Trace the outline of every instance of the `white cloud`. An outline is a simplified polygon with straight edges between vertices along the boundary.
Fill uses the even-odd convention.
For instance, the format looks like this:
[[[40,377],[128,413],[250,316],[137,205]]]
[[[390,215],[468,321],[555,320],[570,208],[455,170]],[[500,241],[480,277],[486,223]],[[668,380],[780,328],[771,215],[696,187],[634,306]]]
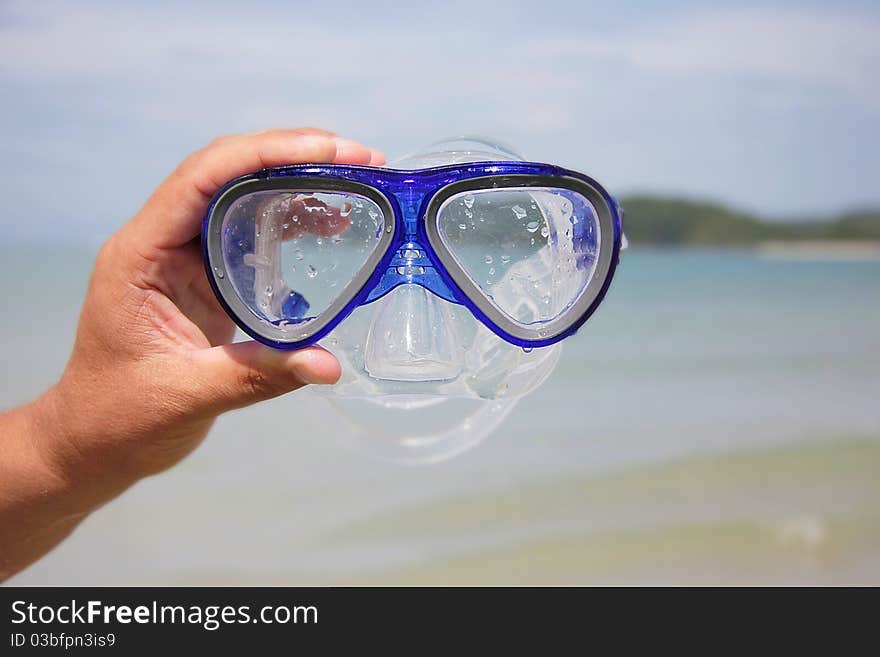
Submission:
[[[88,6],[19,2],[7,6],[7,12],[24,18],[4,28],[0,45],[0,72],[7,78],[77,78],[121,80],[164,89],[171,97],[179,86],[228,99],[235,89],[211,81],[253,79],[276,82],[279,93],[293,95],[300,84],[309,95],[322,86],[334,87],[325,104],[320,97],[305,97],[307,105],[337,105],[346,85],[367,87],[371,96],[395,100],[436,95],[518,102],[524,90],[556,96],[590,85],[613,69],[625,84],[627,74],[678,77],[739,76],[845,93],[850,100],[880,105],[880,16],[804,9],[792,10],[751,8],[688,12],[609,30],[554,25],[552,38],[545,27],[531,26],[516,39],[485,39],[483,26],[456,29],[452,33],[416,30],[393,23],[360,29],[329,23],[316,16],[270,21],[262,12],[229,18],[220,13],[178,10],[173,15],[130,6]],[[160,97],[142,109],[152,111],[168,99]],[[547,122],[539,117],[530,122],[540,132]],[[232,99],[247,104],[247,97]]]
[[[742,76],[787,83],[798,83],[842,92],[855,99],[880,105],[880,16],[805,9],[792,10],[743,8],[686,13],[666,18],[609,35],[585,35],[576,39],[552,39],[532,47],[534,53],[602,58],[607,62],[620,64],[651,74],[670,74],[678,76]]]
[[[31,175],[10,164],[23,159],[43,172],[57,171],[57,199],[99,175],[107,181],[103,212],[108,217],[147,181],[159,179],[178,158],[216,134],[280,125],[319,124],[382,147],[392,156],[449,134],[475,131],[509,141],[531,157],[563,163],[591,172],[611,186],[677,190],[717,196],[755,207],[839,207],[855,200],[878,198],[873,175],[880,157],[865,138],[876,126],[880,104],[880,12],[858,14],[839,8],[681,10],[631,13],[629,21],[584,21],[581,5],[542,7],[546,15],[565,16],[581,11],[581,19],[526,21],[535,11],[511,8],[506,14],[464,21],[438,15],[426,20],[414,10],[402,17],[357,17],[358,5],[341,2],[305,14],[286,4],[259,13],[238,5],[207,9],[179,6],[6,2],[0,9],[0,82],[5,92],[0,147],[12,174],[28,185]]]

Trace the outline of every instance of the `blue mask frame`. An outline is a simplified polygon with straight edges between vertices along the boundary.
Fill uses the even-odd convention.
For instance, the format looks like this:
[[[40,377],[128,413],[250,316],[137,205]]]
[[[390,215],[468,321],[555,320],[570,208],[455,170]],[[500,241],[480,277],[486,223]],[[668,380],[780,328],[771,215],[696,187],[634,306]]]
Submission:
[[[222,307],[245,333],[270,347],[295,350],[319,342],[358,307],[373,302],[403,283],[417,284],[448,301],[466,307],[476,319],[505,341],[526,348],[549,346],[575,333],[598,307],[607,292],[620,257],[623,212],[618,202],[598,182],[583,174],[549,164],[501,161],[460,164],[417,170],[406,170],[344,165],[299,165],[267,169],[229,181],[213,198],[202,225],[202,249],[209,282]],[[317,322],[315,327],[281,339],[268,320],[258,317],[246,307],[223,272],[225,267],[221,250],[223,215],[235,200],[256,191],[310,189],[317,185],[321,189],[347,191],[370,196],[393,220],[386,216],[384,246],[371,264],[372,270],[363,283],[343,292],[348,296],[330,315],[302,322],[304,329]],[[596,273],[576,304],[566,312],[562,328],[550,331],[538,325],[526,327],[514,322],[495,309],[446,250],[436,232],[436,213],[442,202],[454,194],[467,190],[530,186],[568,188],[583,194],[594,206],[602,231]],[[417,250],[419,258],[410,257]],[[297,302],[308,305],[301,297]]]

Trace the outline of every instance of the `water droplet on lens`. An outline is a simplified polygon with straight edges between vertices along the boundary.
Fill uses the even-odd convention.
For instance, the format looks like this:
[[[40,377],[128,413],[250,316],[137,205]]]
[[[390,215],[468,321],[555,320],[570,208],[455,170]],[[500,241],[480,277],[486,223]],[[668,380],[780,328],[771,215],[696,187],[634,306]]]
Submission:
[[[548,237],[549,233],[549,228],[545,225],[541,228],[541,233],[542,237]]]
[[[465,206],[469,209],[473,207],[474,203],[474,196],[472,194],[468,194],[463,198],[463,202]]]
[[[303,254],[301,250],[297,249],[294,253],[294,257],[298,260],[300,261],[304,258]]]
[[[527,354],[531,353],[533,350],[533,348],[524,346],[523,348],[522,346],[522,351]]]
[[[313,278],[317,276],[318,273],[316,269],[311,265],[309,265],[307,270],[307,274],[309,278]]]
[[[541,224],[537,221],[533,220],[526,224],[526,228],[529,233],[533,233],[537,231],[540,225]]]
[[[527,213],[525,209],[518,205],[516,205],[511,208],[517,219],[522,219],[526,217]]]
[[[467,227],[466,224],[462,223],[459,224],[459,229],[462,230],[466,230]]]
[[[223,279],[225,275],[223,271],[217,267],[215,267],[214,270],[216,275],[218,279]]]
[[[492,276],[495,274],[495,270],[494,267],[491,267],[488,271],[489,275]]]
[[[502,255],[501,257],[501,261],[504,265],[505,264],[509,263],[511,259],[509,255]]]
[[[570,218],[570,221],[572,225],[574,225],[578,223],[578,220],[576,216],[572,215]]]
[[[320,246],[321,245],[323,244],[323,239],[320,237],[316,237],[316,244]]]
[[[485,263],[487,264],[491,264],[493,263],[493,259],[491,255],[486,255],[485,258]]]

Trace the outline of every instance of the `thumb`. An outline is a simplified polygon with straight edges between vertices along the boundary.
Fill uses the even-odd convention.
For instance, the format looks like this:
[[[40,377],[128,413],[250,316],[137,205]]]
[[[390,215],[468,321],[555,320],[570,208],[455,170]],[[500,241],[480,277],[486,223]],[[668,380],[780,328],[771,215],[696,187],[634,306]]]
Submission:
[[[319,347],[310,347],[294,351],[286,351],[269,348],[255,341],[224,345],[200,350],[195,354],[192,373],[197,379],[195,386],[198,410],[216,414],[279,396],[311,383],[328,384],[336,382],[340,377],[341,369],[337,359],[329,352]]]

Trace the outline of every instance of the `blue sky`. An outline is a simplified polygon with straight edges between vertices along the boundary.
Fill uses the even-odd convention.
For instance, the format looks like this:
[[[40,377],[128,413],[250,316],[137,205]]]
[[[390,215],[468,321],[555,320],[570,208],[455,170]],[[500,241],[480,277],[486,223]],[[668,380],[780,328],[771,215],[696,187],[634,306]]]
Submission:
[[[818,214],[880,203],[880,8],[876,2],[539,2],[375,2],[275,3],[37,3],[0,0],[0,162],[5,210],[0,222],[7,237],[99,240],[123,223],[181,158],[216,135],[278,126],[321,125],[385,149],[392,158],[442,137],[464,133],[488,134],[513,144],[530,159],[557,162],[590,173],[616,192],[651,191],[717,199],[776,217]]]

